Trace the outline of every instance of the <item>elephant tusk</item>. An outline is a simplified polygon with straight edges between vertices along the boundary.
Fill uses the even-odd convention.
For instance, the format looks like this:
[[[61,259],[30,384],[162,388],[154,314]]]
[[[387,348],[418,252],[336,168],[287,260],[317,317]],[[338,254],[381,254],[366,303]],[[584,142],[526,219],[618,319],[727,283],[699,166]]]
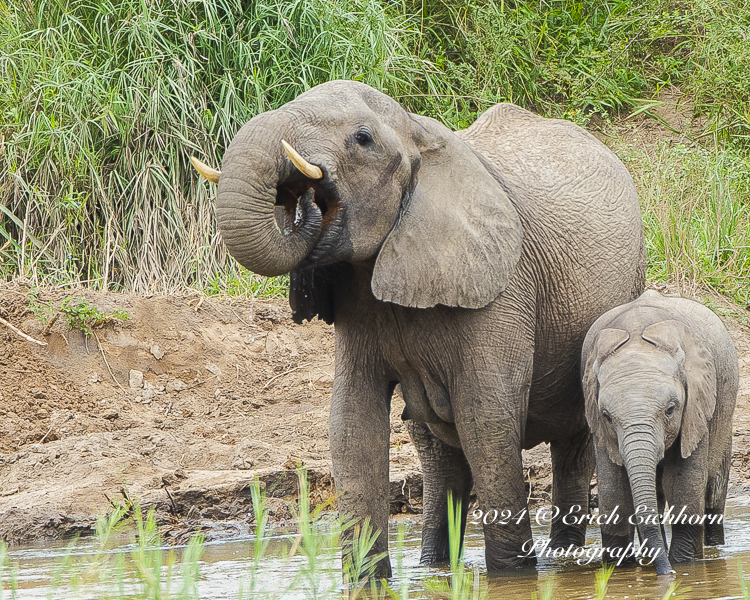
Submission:
[[[207,180],[212,183],[217,184],[219,181],[220,171],[213,169],[200,161],[200,160],[192,156],[190,158],[192,164],[198,173]]]
[[[281,142],[288,156],[294,165],[306,176],[312,179],[321,179],[323,175],[320,168],[307,162],[292,146],[282,139]]]

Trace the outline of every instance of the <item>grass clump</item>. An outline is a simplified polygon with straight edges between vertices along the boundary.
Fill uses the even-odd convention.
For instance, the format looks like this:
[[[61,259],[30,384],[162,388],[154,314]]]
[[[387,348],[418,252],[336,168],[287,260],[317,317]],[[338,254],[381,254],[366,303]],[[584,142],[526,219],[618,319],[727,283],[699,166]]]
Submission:
[[[77,537],[70,543],[64,556],[56,561],[49,584],[51,598],[86,598],[164,600],[196,600],[200,598],[197,587],[199,576],[199,563],[203,549],[203,538],[199,535],[192,536],[186,547],[177,552],[173,549],[166,549],[159,533],[153,510],[144,517],[138,505],[119,505],[108,517],[102,517],[97,521],[95,544],[90,550],[81,550]],[[7,548],[3,542],[0,547],[0,598],[5,598],[3,590],[7,590],[12,600],[23,597],[17,581],[17,567],[11,567],[7,558]],[[131,528],[129,552],[112,552],[118,535],[127,528]]]
[[[193,154],[216,166],[224,149],[241,125],[257,113],[282,105],[310,87],[335,78],[359,79],[396,95],[414,85],[414,78],[430,77],[430,64],[411,55],[407,47],[413,17],[386,10],[378,0],[264,0],[248,3],[231,0],[209,0],[199,3],[160,1],[144,3],[133,0],[59,0],[54,2],[0,3],[0,78],[7,83],[0,88],[0,274],[30,277],[35,283],[84,282],[102,289],[150,290],[208,286],[219,274],[236,271],[216,231],[209,186],[198,179],[188,161]]]
[[[203,293],[210,296],[232,296],[274,298],[284,298],[288,296],[289,275],[274,277],[266,277],[255,274],[234,263],[224,270],[213,275],[202,289]]]
[[[651,154],[633,149],[629,162],[637,179],[645,226],[649,279],[682,284],[703,285],[727,296],[742,306],[750,306],[750,162],[737,149],[713,150],[693,147],[671,146],[665,143],[657,146]]]
[[[102,312],[96,305],[90,303],[83,297],[76,298],[70,297],[63,299],[58,307],[51,301],[44,303],[39,302],[36,294],[32,292],[29,296],[29,309],[44,326],[47,332],[60,316],[62,316],[69,330],[79,329],[87,336],[93,335],[95,329],[115,320],[124,321],[130,319],[130,315],[124,311],[117,309],[111,313]]]
[[[418,48],[419,54],[441,68],[454,96],[444,103],[430,101],[429,108],[443,112],[451,104],[453,109],[445,118],[454,125],[469,124],[488,102],[510,101],[548,116],[562,116],[584,124],[594,113],[605,117],[643,110],[659,102],[654,99],[665,86],[676,85],[694,99],[695,113],[707,115],[712,123],[732,137],[748,133],[750,94],[750,51],[745,41],[750,30],[750,6],[742,1],[677,3],[666,0],[631,1],[627,0],[551,0],[533,1],[413,0],[407,5],[420,15],[420,26],[424,36]]]

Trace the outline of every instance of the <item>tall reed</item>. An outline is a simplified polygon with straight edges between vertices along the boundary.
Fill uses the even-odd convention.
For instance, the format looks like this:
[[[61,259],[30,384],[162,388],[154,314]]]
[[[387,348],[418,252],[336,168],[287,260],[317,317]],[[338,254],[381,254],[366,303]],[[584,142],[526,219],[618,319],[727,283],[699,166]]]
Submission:
[[[24,275],[39,283],[86,282],[103,289],[148,290],[210,285],[217,273],[242,273],[228,258],[215,227],[211,198],[214,191],[191,170],[190,155],[218,166],[223,150],[241,125],[255,114],[282,105],[313,85],[337,78],[358,79],[396,95],[430,78],[437,90],[441,85],[430,63],[412,56],[407,47],[416,30],[413,17],[389,13],[378,0],[258,0],[155,1],[146,3],[135,0],[57,0],[0,4],[0,81],[0,118],[0,275]]]
[[[511,101],[546,115],[563,116],[585,125],[594,114],[605,118],[635,110],[651,115],[661,89],[676,84],[690,97],[719,148],[733,141],[745,160],[750,153],[750,49],[742,40],[750,22],[750,6],[738,0],[675,4],[667,0],[522,1],[424,0],[206,0],[201,2],[156,0],[13,0],[0,3],[0,142],[0,277],[24,276],[40,284],[86,283],[102,289],[163,290],[191,287],[217,292],[283,295],[285,282],[249,275],[227,256],[215,226],[212,205],[214,190],[194,175],[187,160],[192,154],[217,167],[227,144],[241,125],[257,113],[277,107],[312,86],[336,78],[358,79],[394,96],[409,109],[435,117],[453,128],[465,127],[494,102]]]

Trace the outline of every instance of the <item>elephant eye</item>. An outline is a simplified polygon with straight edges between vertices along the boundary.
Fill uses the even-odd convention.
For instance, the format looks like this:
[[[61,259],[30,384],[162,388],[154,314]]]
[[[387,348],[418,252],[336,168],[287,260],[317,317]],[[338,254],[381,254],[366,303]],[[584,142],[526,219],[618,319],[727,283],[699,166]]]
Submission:
[[[354,136],[354,138],[359,145],[364,146],[368,145],[373,144],[373,139],[370,133],[365,130],[359,130]]]
[[[607,422],[612,423],[612,418],[609,412],[605,410],[602,411],[602,415],[606,420]]]
[[[667,416],[671,416],[675,411],[675,405],[669,405],[665,412],[665,413]]]

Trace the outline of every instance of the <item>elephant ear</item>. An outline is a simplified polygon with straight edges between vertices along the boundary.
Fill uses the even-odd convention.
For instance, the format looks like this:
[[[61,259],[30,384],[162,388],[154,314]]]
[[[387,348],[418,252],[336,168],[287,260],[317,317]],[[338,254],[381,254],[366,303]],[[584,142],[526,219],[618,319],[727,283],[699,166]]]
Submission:
[[[666,349],[679,361],[684,360],[684,373],[687,389],[681,429],[681,457],[688,458],[708,432],[709,422],[715,410],[717,382],[715,363],[709,350],[699,343],[688,327],[684,323],[674,320],[667,320],[647,327],[642,334],[643,339]]]
[[[425,308],[441,304],[454,307],[481,308],[496,298],[507,286],[520,256],[523,232],[519,216],[500,183],[487,169],[479,156],[455,134],[432,119],[411,115],[414,141],[420,156],[413,160],[412,191],[406,196],[399,219],[384,242],[376,261],[372,279],[372,291],[378,299],[405,306]]]
[[[608,423],[604,420],[599,407],[599,383],[598,378],[600,367],[604,361],[629,340],[629,334],[626,330],[606,328],[598,333],[592,350],[587,357],[583,378],[583,384],[586,412],[586,417],[593,434],[602,442],[610,459],[616,464],[622,466],[623,462],[619,449],[616,435],[607,434]]]

